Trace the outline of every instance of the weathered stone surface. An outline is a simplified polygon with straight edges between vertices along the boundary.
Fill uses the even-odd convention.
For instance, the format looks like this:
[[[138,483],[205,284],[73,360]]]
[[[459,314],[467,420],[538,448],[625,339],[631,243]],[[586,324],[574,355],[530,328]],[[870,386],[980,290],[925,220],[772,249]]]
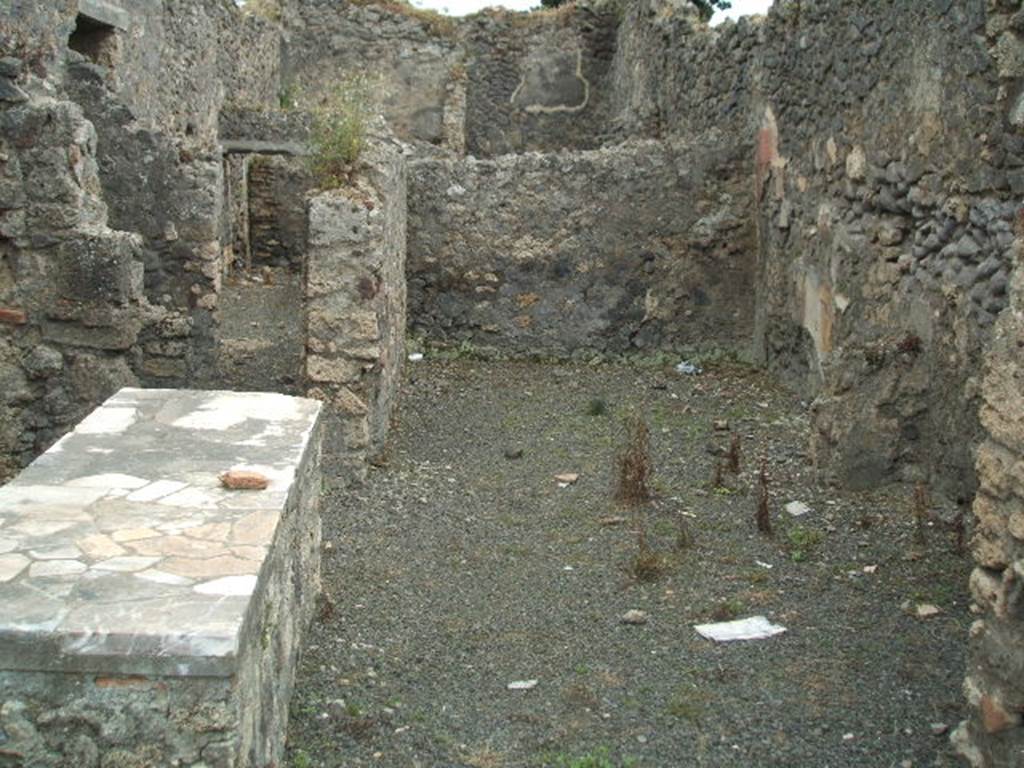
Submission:
[[[543,155],[506,156],[495,160],[427,160],[413,164],[410,201],[409,278],[411,330],[433,342],[452,345],[467,343],[508,353],[556,355],[669,351],[692,345],[747,352],[753,326],[753,304],[743,298],[753,293],[754,244],[745,152],[703,151],[683,145],[642,142],[598,151]]]
[[[0,555],[0,723],[5,735],[4,753],[25,755],[33,766],[65,766],[84,751],[155,767],[202,763],[230,768],[266,766],[280,760],[297,649],[318,589],[320,404],[277,395],[127,390],[119,392],[0,492],[0,524],[15,548]],[[225,467],[256,469],[270,480],[265,491],[232,491],[221,488],[218,477]],[[63,591],[42,588],[56,578],[69,586]],[[96,727],[114,719],[118,728]]]
[[[307,339],[306,375],[314,389],[309,394],[328,403],[329,439],[331,453],[352,459],[358,477],[365,473],[364,459],[384,444],[405,357],[406,295],[405,284],[406,252],[406,169],[404,159],[389,146],[379,142],[372,145],[366,162],[371,170],[349,187],[314,195],[309,204],[309,247],[306,270]]]

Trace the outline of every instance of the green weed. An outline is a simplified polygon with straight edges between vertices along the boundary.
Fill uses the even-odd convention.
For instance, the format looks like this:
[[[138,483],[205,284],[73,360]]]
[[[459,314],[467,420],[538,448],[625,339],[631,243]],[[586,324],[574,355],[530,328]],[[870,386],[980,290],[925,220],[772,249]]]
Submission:
[[[373,113],[372,83],[368,77],[362,74],[351,74],[342,78],[312,111],[310,167],[319,185],[326,190],[344,185],[365,146],[367,127]]]
[[[821,542],[824,537],[821,531],[797,525],[788,529],[786,535],[790,557],[793,562],[804,562],[813,551]]]

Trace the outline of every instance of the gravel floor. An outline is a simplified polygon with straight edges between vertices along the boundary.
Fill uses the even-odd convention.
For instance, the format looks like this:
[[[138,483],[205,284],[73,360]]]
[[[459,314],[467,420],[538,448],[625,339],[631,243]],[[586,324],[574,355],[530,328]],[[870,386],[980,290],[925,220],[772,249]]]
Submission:
[[[204,386],[250,391],[269,391],[300,395],[304,369],[304,313],[296,309],[303,305],[302,277],[280,267],[250,272],[238,271],[224,282],[219,308],[219,332],[220,348],[217,355],[219,366],[213,381]]]
[[[959,721],[967,629],[967,557],[954,553],[953,534],[936,522],[918,542],[907,488],[853,495],[815,486],[806,455],[808,425],[804,407],[758,374],[736,367],[687,378],[669,370],[449,361],[412,364],[388,458],[362,489],[330,491],[324,513],[324,583],[330,596],[308,636],[291,711],[288,757],[291,766],[555,766],[591,768],[618,766],[955,766],[944,729]],[[656,500],[643,511],[644,527],[662,568],[654,582],[636,579],[637,538],[634,523],[608,524],[608,517],[630,517],[612,501],[614,457],[623,444],[624,416],[641,411],[650,428]],[[785,634],[766,640],[717,645],[696,635],[695,623],[761,614],[788,628]],[[775,536],[760,535],[753,524],[759,458],[767,460]],[[741,474],[712,489],[713,469],[733,432],[742,438]],[[804,501],[813,511],[793,519],[782,508],[791,500]],[[631,608],[648,613],[648,623],[632,626],[619,620]],[[681,519],[695,540],[689,548],[678,548]],[[553,479],[557,473],[579,473],[578,482],[563,488]],[[934,604],[941,613],[926,620],[915,615],[920,604]],[[532,691],[507,690],[509,682],[537,680]],[[729,420],[729,431],[715,430],[717,420]]]

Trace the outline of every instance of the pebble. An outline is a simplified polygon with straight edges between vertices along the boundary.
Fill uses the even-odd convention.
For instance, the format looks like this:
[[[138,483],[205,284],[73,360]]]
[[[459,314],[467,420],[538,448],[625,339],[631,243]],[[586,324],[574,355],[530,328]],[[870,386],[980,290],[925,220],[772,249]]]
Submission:
[[[918,618],[925,619],[932,618],[939,615],[941,612],[940,608],[930,603],[921,603],[916,608],[916,615]]]
[[[347,705],[345,700],[340,698],[329,701],[327,706],[327,710],[331,718],[338,719],[343,718],[347,713]]]
[[[806,504],[800,501],[790,501],[785,507],[786,512],[790,515],[794,517],[802,516],[811,512],[811,508]]]
[[[633,609],[624,613],[620,618],[622,623],[632,625],[642,625],[648,623],[648,615],[645,611]]]
[[[505,458],[511,460],[516,460],[522,458],[524,454],[524,449],[521,447],[515,446],[513,447],[509,447],[505,449],[504,454]]]
[[[528,680],[514,681],[507,684],[507,689],[514,691],[526,691],[534,689],[538,684],[539,680],[534,679]]]
[[[936,722],[930,725],[931,733],[935,736],[941,736],[947,733],[949,729],[949,724]]]

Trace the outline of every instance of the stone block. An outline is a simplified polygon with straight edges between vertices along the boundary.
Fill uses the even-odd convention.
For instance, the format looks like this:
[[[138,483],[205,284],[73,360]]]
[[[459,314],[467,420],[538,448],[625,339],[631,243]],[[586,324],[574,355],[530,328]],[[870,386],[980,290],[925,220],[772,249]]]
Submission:
[[[361,364],[350,360],[337,358],[327,358],[308,354],[306,362],[306,373],[311,381],[317,383],[326,383],[345,384],[358,381],[361,373]]]
[[[136,264],[141,258],[140,244],[136,238],[125,233],[109,232],[101,234],[80,236],[62,243],[57,250],[58,259],[56,281],[60,297],[74,301],[101,303],[126,304],[138,295],[138,285]]]
[[[319,588],[320,404],[314,401],[270,394],[123,389],[87,417],[77,428],[0,490],[0,517],[8,546],[0,557],[0,714],[5,754],[31,755],[35,765],[78,765],[83,756],[103,755],[104,765],[144,765],[151,768],[204,764],[208,768],[259,768],[280,763],[297,652]],[[269,480],[266,490],[231,491],[222,487],[217,476],[229,469],[257,471]]]

